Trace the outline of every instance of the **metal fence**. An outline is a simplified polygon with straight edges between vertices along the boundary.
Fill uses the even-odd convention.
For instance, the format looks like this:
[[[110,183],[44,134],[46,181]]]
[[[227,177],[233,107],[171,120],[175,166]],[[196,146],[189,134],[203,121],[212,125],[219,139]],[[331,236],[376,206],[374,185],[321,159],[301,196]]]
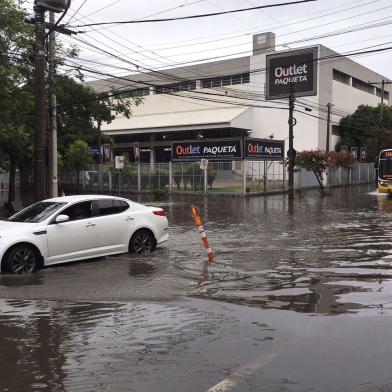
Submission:
[[[3,172],[1,172],[0,175],[0,190],[8,189],[9,185],[9,173]],[[20,184],[20,175],[19,171],[16,172],[15,183],[16,187],[19,188]]]
[[[225,161],[223,162],[209,162],[208,170],[200,170],[200,162],[188,162],[151,164],[129,164],[126,171],[116,170],[109,170],[109,166],[102,166],[102,183],[100,188],[100,171],[98,165],[91,165],[89,170],[79,173],[79,190],[97,192],[101,190],[105,192],[117,193],[151,191],[218,193],[238,194],[249,193],[261,193],[285,190],[285,167],[279,162]],[[66,168],[59,176],[60,186],[76,188],[77,184],[77,172]]]
[[[122,193],[150,191],[173,192],[223,193],[228,194],[252,194],[281,192],[287,190],[287,167],[280,162],[274,161],[227,161],[223,162],[209,162],[208,170],[201,170],[199,162],[189,162],[150,164],[130,164],[126,171],[116,170],[109,171],[109,166],[102,166],[102,184],[100,188],[99,165],[93,165],[86,171],[80,172],[79,185],[79,191]],[[341,168],[328,170],[325,182],[326,186],[339,186],[363,183],[370,183],[375,181],[375,172],[372,163],[358,163],[350,170]],[[295,173],[295,189],[299,189],[319,186],[313,173],[302,170]],[[61,186],[75,188],[77,183],[77,174],[71,170],[65,170],[60,174],[59,181]]]

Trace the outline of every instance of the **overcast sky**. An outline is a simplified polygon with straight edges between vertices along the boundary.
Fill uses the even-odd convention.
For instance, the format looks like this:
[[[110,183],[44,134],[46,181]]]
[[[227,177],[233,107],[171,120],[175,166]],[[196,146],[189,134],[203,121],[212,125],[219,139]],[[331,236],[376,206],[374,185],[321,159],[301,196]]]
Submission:
[[[285,0],[143,0],[72,0],[71,8],[63,20],[76,30],[85,32],[74,37],[122,58],[117,59],[73,38],[61,36],[63,42],[76,44],[81,50],[79,63],[101,71],[115,75],[126,75],[137,70],[133,63],[145,69],[162,69],[189,62],[195,65],[198,61],[215,60],[250,55],[252,47],[252,34],[269,31],[275,32],[279,50],[320,43],[343,54],[348,52],[392,47],[392,0],[322,0],[301,4],[188,20],[166,22],[88,27],[76,27],[89,23],[175,17],[224,11],[268,4],[276,4]],[[392,51],[355,56],[351,59],[387,77],[392,79]],[[345,29],[357,31],[321,38],[319,37]],[[318,37],[304,42],[295,42],[313,37]],[[378,27],[366,28],[375,24],[382,24]]]

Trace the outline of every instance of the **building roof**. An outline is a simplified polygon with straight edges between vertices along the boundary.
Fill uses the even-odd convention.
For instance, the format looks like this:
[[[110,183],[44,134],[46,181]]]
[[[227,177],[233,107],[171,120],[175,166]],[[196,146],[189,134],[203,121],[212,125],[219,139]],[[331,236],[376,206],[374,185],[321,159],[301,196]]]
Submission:
[[[133,132],[133,133],[158,132],[162,132],[184,130],[197,128],[202,129],[230,127],[238,127],[242,128],[239,123],[240,117],[250,109],[246,107],[223,107],[217,108],[170,112],[144,115],[134,115],[129,118],[117,118],[114,123],[102,126],[102,131],[106,134],[112,135]]]
[[[153,72],[134,73],[126,76],[94,80],[85,82],[97,92],[104,92],[112,89],[127,90],[159,85],[166,85],[172,83],[177,83],[182,81],[193,80],[225,75],[238,74],[249,72],[250,68],[250,56],[236,58],[202,63],[200,63],[189,66],[171,68]]]

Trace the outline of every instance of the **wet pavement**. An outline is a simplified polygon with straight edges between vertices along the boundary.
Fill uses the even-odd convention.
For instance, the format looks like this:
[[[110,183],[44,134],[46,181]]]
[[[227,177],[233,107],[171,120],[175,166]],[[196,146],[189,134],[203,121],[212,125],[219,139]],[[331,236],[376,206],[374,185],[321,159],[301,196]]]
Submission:
[[[316,191],[307,191],[290,203],[284,195],[248,198],[174,196],[155,203],[146,196],[137,197],[140,202],[162,206],[169,213],[170,241],[150,255],[121,255],[44,269],[30,276],[0,275],[0,391],[7,391],[358,391],[392,391],[391,359],[392,353],[392,239],[390,232],[392,198],[377,195],[373,185],[332,190],[329,196],[322,199]],[[196,203],[202,212],[202,219],[216,258],[212,265],[205,264],[207,256],[189,213],[190,203]]]

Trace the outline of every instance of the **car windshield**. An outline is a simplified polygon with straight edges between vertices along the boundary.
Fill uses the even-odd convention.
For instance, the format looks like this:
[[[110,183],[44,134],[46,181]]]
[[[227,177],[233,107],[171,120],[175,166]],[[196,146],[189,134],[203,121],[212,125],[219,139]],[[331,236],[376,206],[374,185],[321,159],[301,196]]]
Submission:
[[[38,202],[22,210],[9,218],[8,220],[14,222],[38,223],[46,219],[53,214],[53,213],[66,204],[67,203],[61,202],[48,202]]]
[[[392,159],[380,159],[379,164],[379,178],[384,179],[389,179],[389,181],[392,177]]]

